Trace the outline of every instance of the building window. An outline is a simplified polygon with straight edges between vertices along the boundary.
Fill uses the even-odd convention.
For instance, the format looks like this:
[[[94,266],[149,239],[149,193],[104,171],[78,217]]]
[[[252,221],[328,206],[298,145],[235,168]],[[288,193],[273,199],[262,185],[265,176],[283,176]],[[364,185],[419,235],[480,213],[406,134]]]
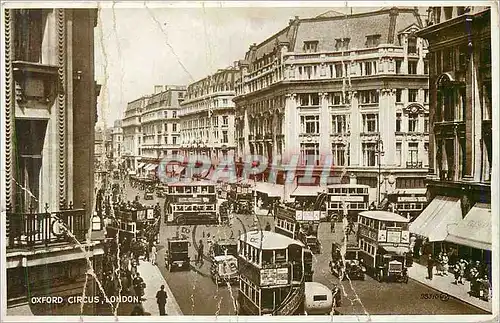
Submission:
[[[377,90],[364,90],[359,92],[361,104],[374,104],[379,103],[379,94]]]
[[[214,127],[218,127],[218,116],[214,116],[213,118],[212,116],[212,122]]]
[[[408,143],[408,163],[412,166],[410,167],[415,168],[418,163],[418,143]]]
[[[424,167],[428,167],[429,165],[428,159],[429,153],[429,143],[427,142],[425,143],[424,144],[424,150],[425,152],[423,157],[424,159]]]
[[[19,9],[14,11],[14,21],[15,25],[14,28],[15,36],[13,36],[15,53],[14,52],[15,60],[22,61],[26,61],[38,63],[42,63],[42,43],[44,35],[45,23],[47,16],[41,9]]]
[[[345,157],[346,149],[345,144],[341,143],[334,143],[333,145],[332,143],[332,148],[333,162],[334,166],[349,166],[347,165],[346,164],[346,155]]]
[[[396,74],[402,74],[401,68],[403,60],[397,59],[395,60],[396,64]]]
[[[368,133],[374,132],[378,132],[378,114],[364,114],[363,117],[363,132]]]
[[[441,180],[453,180],[455,173],[455,152],[454,139],[446,139],[441,142],[442,147],[438,144],[438,167]],[[439,155],[441,155],[441,158],[439,158]]]
[[[174,136],[172,138],[172,143],[173,145],[177,145],[177,138],[178,137]]]
[[[376,166],[376,144],[374,143],[364,143],[362,144],[363,156],[363,166]]]
[[[418,114],[414,113],[412,113],[408,115],[408,132],[418,132]]]
[[[365,45],[367,48],[373,47],[377,47],[380,43],[381,35],[379,34],[375,34],[377,35],[370,35],[366,36],[366,40]]]
[[[177,132],[177,123],[173,123],[172,126],[172,132]]]
[[[347,132],[346,125],[346,115],[333,115],[331,116],[332,124],[332,133],[337,134],[344,134]]]
[[[228,116],[223,116],[222,119],[223,123],[222,121],[222,126],[225,127],[229,126],[228,125]]]
[[[301,107],[302,106],[319,106],[319,96],[317,93],[314,93],[310,94],[299,94],[299,99]]]
[[[304,52],[309,53],[317,52],[318,46],[318,41],[304,41],[304,45],[303,48]]]
[[[337,78],[342,77],[343,77],[343,64],[341,63],[337,63],[339,64],[335,64],[335,74]]]
[[[400,177],[396,179],[396,188],[399,189],[423,188],[425,187],[424,178],[416,177]]]
[[[416,89],[409,89],[408,92],[408,102],[417,102],[418,98],[418,90]]]
[[[364,65],[365,75],[371,75],[375,72],[373,71],[372,70],[372,62],[365,62]]]
[[[429,101],[429,91],[428,89],[424,89],[424,103],[428,103]]]
[[[401,132],[401,127],[402,117],[401,113],[397,113],[396,116],[396,132]]]
[[[424,115],[424,133],[429,133],[429,115],[430,114],[426,113]]]
[[[396,89],[396,102],[398,103],[402,102],[402,89]]]
[[[222,99],[222,103],[224,106],[228,105],[228,99]]]
[[[396,166],[399,166],[400,168],[402,161],[402,157],[401,153],[402,149],[402,143],[398,143],[400,142],[396,143]]]
[[[424,74],[428,75],[429,73],[429,62],[426,60],[424,60]]]
[[[452,71],[454,67],[454,48],[452,47],[453,48],[448,48],[444,50],[443,51],[443,71],[445,72]]]
[[[446,20],[452,19],[453,7],[444,7],[445,19]]]
[[[301,121],[301,133],[304,134],[319,134],[319,115],[308,115],[304,116],[304,115],[300,117]]]
[[[301,159],[302,165],[319,165],[319,144],[317,143],[301,143],[300,147]]]
[[[415,37],[409,37],[408,40],[408,54],[416,54],[418,53],[417,46],[417,38]]]
[[[417,74],[417,61],[410,60],[409,62],[408,60],[408,74],[412,74],[413,75]]]
[[[222,143],[227,143],[229,142],[228,137],[228,132],[227,130],[223,130],[222,133]]]
[[[331,105],[339,105],[343,104],[342,96],[342,92],[336,92],[332,93],[329,93],[329,101]]]
[[[349,50],[349,48],[350,38],[338,38],[340,39],[336,39],[336,42],[335,47],[336,51],[345,51]]]

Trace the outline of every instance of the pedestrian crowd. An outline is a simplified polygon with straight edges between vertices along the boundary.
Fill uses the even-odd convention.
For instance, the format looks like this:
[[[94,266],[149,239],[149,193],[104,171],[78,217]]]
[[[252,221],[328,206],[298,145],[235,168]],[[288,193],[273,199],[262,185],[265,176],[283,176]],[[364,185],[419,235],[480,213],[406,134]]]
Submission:
[[[491,269],[488,264],[483,261],[475,260],[471,258],[460,257],[456,249],[445,250],[445,248],[439,252],[433,253],[429,242],[415,237],[410,237],[410,247],[412,250],[414,258],[418,259],[423,255],[427,263],[427,279],[432,280],[434,275],[441,276],[450,276],[451,283],[457,285],[462,285],[466,286],[466,282],[469,282],[469,288],[468,293],[470,296],[479,298],[488,302],[491,298]]]

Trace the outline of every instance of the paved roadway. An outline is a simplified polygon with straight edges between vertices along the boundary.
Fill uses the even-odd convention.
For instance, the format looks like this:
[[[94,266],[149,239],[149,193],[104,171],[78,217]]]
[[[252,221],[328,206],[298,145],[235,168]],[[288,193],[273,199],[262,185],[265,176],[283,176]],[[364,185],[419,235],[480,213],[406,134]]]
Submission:
[[[160,231],[160,245],[158,249],[159,268],[170,287],[184,315],[234,315],[238,290],[238,286],[216,286],[209,275],[210,264],[207,260],[202,266],[194,265],[196,255],[193,243],[190,248],[190,255],[192,260],[191,271],[168,272],[165,267],[164,259],[166,238],[184,234],[191,241],[203,240],[205,245],[205,253],[208,249],[207,241],[209,237],[236,237],[252,226],[254,217],[247,215],[238,215],[231,227],[224,226],[167,226],[162,223]],[[343,314],[392,314],[397,313],[402,315],[465,314],[488,314],[483,311],[454,298],[443,301],[439,299],[421,299],[422,295],[440,296],[438,292],[411,279],[408,284],[400,283],[380,283],[368,276],[365,281],[342,281],[343,290],[342,305],[338,310]],[[322,253],[314,256],[314,281],[322,283],[331,288],[338,283],[338,279],[330,273],[328,265],[331,255],[331,244],[335,241],[341,241],[340,222],[335,234],[330,233],[330,224],[322,223],[319,228],[319,237],[322,244]],[[164,199],[155,197],[154,201],[143,201],[143,192],[127,187],[127,198],[132,200],[138,193],[143,203],[152,205],[159,201],[163,209]],[[272,218],[264,217],[259,217],[259,227],[264,228],[267,222],[273,224]],[[157,289],[159,285],[151,287]]]

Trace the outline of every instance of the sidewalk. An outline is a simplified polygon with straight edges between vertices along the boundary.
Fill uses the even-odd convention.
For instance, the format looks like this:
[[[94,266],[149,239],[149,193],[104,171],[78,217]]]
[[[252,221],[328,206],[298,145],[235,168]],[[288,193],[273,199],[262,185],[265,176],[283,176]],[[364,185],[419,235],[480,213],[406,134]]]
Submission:
[[[469,282],[467,281],[462,285],[454,285],[454,276],[450,273],[446,276],[433,275],[433,280],[426,279],[427,275],[427,268],[424,266],[414,262],[412,266],[408,268],[408,273],[409,277],[429,287],[444,293],[448,294],[448,295],[461,300],[474,306],[489,312],[492,313],[492,299],[488,302],[479,299],[468,294],[469,288]]]
[[[138,267],[138,271],[146,284],[143,306],[145,312],[149,313],[153,316],[159,316],[158,306],[156,302],[156,294],[162,284],[164,286],[168,296],[166,307],[166,313],[170,316],[179,316],[183,315],[178,304],[167,283],[158,268],[149,262],[147,262],[140,260],[140,264]]]

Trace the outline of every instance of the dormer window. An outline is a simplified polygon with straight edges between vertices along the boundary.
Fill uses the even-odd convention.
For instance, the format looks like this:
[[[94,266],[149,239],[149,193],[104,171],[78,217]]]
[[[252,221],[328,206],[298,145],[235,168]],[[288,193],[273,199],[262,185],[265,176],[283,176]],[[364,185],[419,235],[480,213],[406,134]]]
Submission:
[[[373,47],[377,47],[380,43],[381,36],[380,34],[376,34],[374,35],[370,35],[366,36],[366,40],[365,45],[367,48]]]
[[[338,38],[340,39],[336,39],[336,46],[335,44],[336,51],[346,51],[350,48],[349,47],[350,38]]]
[[[417,38],[414,36],[409,36],[408,41],[408,54],[417,54]]]
[[[318,41],[304,41],[304,48],[303,46],[304,52],[308,53],[312,53],[317,52],[318,46]]]

